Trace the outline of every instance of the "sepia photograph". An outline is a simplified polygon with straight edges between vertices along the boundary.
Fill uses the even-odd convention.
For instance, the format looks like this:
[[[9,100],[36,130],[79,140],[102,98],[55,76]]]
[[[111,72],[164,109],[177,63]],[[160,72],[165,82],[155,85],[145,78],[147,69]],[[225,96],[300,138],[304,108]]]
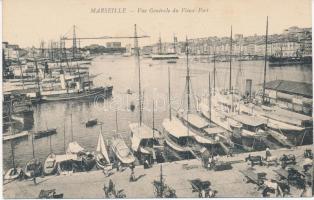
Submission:
[[[72,199],[145,198],[296,198],[313,196],[313,128],[312,21],[312,0],[137,0],[2,0],[2,127],[2,199],[66,198]]]

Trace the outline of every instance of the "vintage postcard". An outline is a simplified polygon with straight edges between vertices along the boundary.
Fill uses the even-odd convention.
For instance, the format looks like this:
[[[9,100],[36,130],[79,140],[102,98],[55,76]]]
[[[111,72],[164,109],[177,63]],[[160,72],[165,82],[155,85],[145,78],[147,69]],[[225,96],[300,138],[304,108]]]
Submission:
[[[138,198],[282,197],[311,197],[313,189],[313,141],[312,42],[312,0],[136,0],[3,0],[2,83],[2,150],[3,198],[65,198],[69,199]]]

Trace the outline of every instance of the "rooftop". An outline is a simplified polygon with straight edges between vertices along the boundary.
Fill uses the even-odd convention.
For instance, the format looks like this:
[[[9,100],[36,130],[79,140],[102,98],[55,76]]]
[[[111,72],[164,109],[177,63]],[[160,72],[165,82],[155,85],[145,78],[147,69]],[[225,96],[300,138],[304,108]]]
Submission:
[[[312,84],[308,83],[292,81],[284,80],[276,80],[268,82],[267,82],[265,87],[266,89],[275,90],[281,92],[290,94],[304,96],[302,97],[312,98]]]

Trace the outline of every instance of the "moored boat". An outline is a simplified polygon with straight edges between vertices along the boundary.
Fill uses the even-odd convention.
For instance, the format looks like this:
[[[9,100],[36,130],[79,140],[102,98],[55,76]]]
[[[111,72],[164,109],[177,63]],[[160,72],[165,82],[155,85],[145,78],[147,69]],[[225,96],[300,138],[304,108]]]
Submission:
[[[96,161],[95,160],[95,155],[92,153],[87,151],[83,148],[75,141],[70,143],[69,142],[68,148],[66,152],[66,154],[72,155],[70,154],[77,155],[79,161],[80,159],[81,161],[82,167],[87,171],[91,170],[95,165]]]
[[[173,119],[164,119],[162,124],[164,137],[165,138],[165,142],[170,148],[178,153],[180,157],[186,159],[195,158],[193,157],[199,158],[201,150],[205,145],[211,144],[212,141],[203,137],[200,137],[187,127],[178,119],[174,117],[171,118]]]
[[[45,137],[51,136],[52,135],[57,134],[56,128],[51,128],[49,129],[40,131],[33,133],[34,135],[34,139],[39,139]]]
[[[92,118],[94,119],[89,119],[85,124],[86,127],[92,127],[96,125],[97,125],[98,121],[96,118]]]
[[[155,161],[160,160],[160,158],[157,158],[157,152],[163,148],[159,141],[161,138],[161,134],[160,132],[149,127],[144,124],[135,123],[131,123],[129,126],[131,131],[131,141],[132,145],[131,147],[133,151],[138,158],[141,163],[143,163],[146,159],[149,163],[153,163]]]
[[[37,159],[35,158],[27,162],[26,167],[25,165],[24,173],[27,178],[31,178],[41,176],[43,173],[43,167],[42,163]]]
[[[86,171],[89,171],[90,170],[95,166],[96,162],[95,158],[95,154],[94,154],[90,152],[85,152],[82,157],[82,162]]]
[[[70,90],[54,91],[55,92],[50,91],[42,94],[42,101],[46,102],[53,101],[67,101],[72,100],[89,99],[96,98],[94,97],[99,96],[99,98],[107,98],[111,96],[112,94],[112,92],[113,86],[110,86],[106,87],[100,87],[92,89],[79,92]]]
[[[45,175],[50,175],[55,173],[57,168],[56,155],[54,153],[50,153],[47,157],[44,164],[43,169],[43,171]]]
[[[20,168],[11,168],[5,173],[4,178],[4,180],[14,180],[20,177],[21,175],[22,169]]]
[[[103,169],[112,165],[109,164],[111,164],[107,149],[106,145],[105,145],[103,137],[101,132],[100,131],[97,144],[96,153],[96,167],[99,169]]]
[[[123,139],[118,138],[114,138],[112,141],[111,148],[116,157],[122,164],[127,165],[128,165],[135,162],[135,158],[132,153],[128,147],[125,143]]]

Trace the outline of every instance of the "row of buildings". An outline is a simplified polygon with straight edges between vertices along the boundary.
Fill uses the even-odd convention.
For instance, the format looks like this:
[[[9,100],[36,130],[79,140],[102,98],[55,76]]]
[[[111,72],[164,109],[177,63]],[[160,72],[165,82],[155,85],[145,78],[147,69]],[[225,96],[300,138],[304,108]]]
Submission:
[[[268,54],[277,57],[304,57],[312,55],[312,32],[311,28],[301,28],[294,26],[285,30],[280,34],[268,35]],[[189,50],[191,54],[198,55],[213,55],[214,53],[219,56],[229,56],[230,52],[230,37],[216,37],[212,37],[189,39]],[[265,55],[265,43],[266,35],[257,35],[244,37],[242,34],[234,34],[232,42],[232,55],[252,56],[261,57]],[[180,53],[185,53],[185,42],[178,42],[175,38],[173,43],[158,43],[148,46],[143,47],[143,53],[171,53],[173,52]]]

